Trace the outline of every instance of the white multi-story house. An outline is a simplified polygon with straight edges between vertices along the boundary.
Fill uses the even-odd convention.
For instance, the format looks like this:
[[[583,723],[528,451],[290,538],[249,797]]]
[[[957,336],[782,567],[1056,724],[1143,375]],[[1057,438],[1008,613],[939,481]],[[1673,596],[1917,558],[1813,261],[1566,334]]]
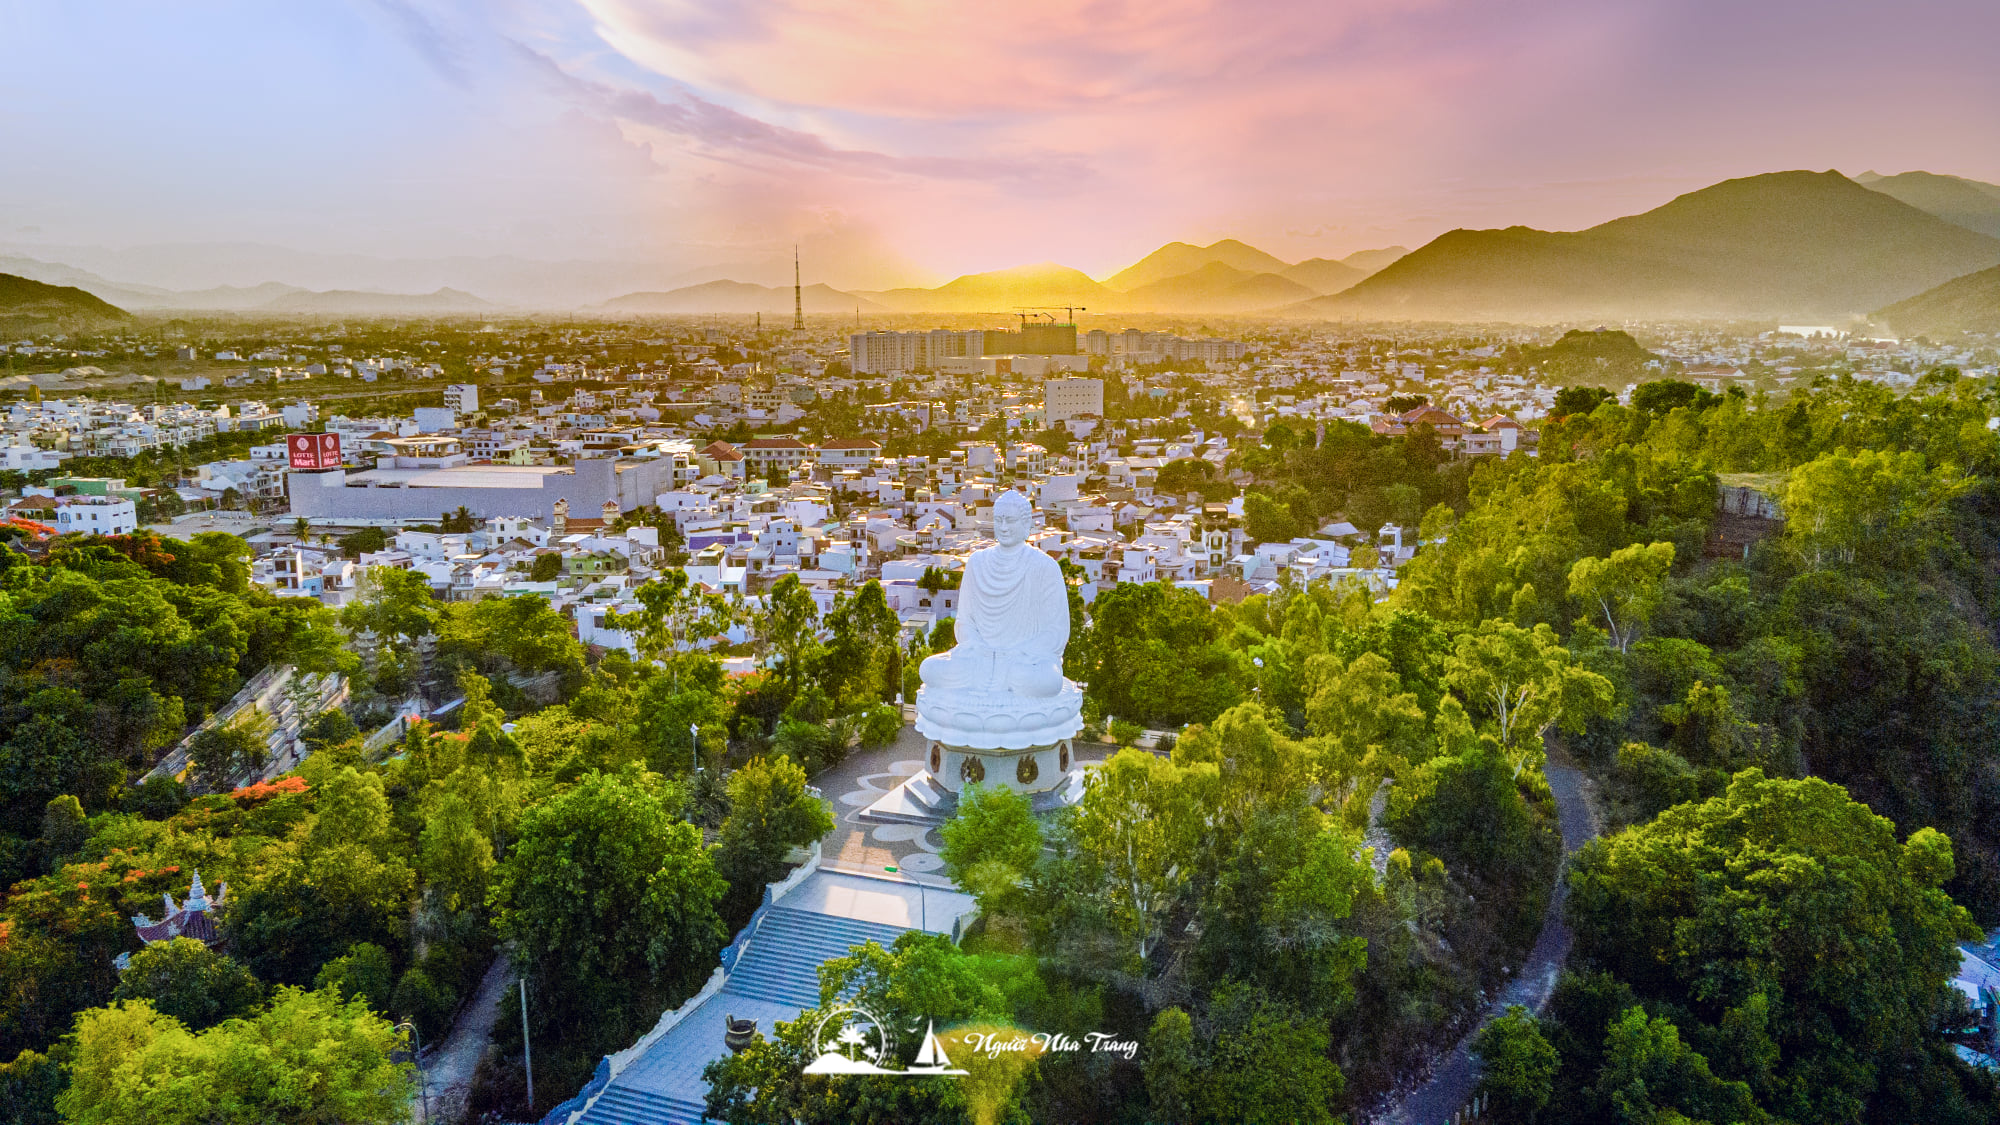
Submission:
[[[137,530],[138,523],[135,503],[130,499],[90,496],[61,497],[57,502],[55,523],[59,534],[74,532],[102,535],[129,534]]]

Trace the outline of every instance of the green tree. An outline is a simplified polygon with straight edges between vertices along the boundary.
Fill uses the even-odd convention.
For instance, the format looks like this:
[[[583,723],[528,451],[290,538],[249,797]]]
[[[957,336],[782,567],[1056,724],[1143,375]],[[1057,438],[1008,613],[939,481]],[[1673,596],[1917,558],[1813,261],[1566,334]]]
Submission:
[[[417,868],[428,888],[439,895],[446,910],[483,906],[494,860],[491,836],[479,822],[470,804],[458,792],[445,792],[428,814],[418,841]]]
[[[1621,654],[1626,653],[1638,630],[1650,622],[1659,606],[1675,553],[1672,542],[1657,542],[1647,545],[1634,544],[1614,552],[1606,558],[1580,558],[1569,571],[1569,595],[1601,615],[1615,646]]]
[[[321,968],[314,981],[315,990],[333,989],[344,1000],[365,1002],[369,1008],[379,1013],[390,1013],[395,980],[392,962],[387,950],[373,943],[361,942],[351,947],[346,954],[332,960]]]
[[[343,556],[349,559],[359,559],[362,554],[380,552],[387,549],[389,538],[387,532],[381,528],[369,527],[339,537],[338,545]]]
[[[1319,773],[1324,783],[1337,784],[1358,771],[1371,756],[1414,762],[1428,756],[1426,718],[1415,694],[1405,691],[1390,662],[1376,652],[1365,652],[1344,665],[1340,657],[1326,653],[1307,661],[1308,696],[1305,707],[1308,731],[1323,738]]]
[[[560,552],[551,550],[537,554],[530,568],[529,580],[538,583],[552,582],[559,578],[562,572],[563,559]]]
[[[1245,494],[1245,533],[1250,540],[1259,543],[1285,543],[1299,535],[1302,530],[1289,509],[1259,491]]]
[[[1107,893],[1119,923],[1142,959],[1154,941],[1159,918],[1173,903],[1190,876],[1202,819],[1195,798],[1193,778],[1213,766],[1195,765],[1186,769],[1128,746],[1090,773],[1084,794],[1077,806],[1074,824],[1078,849],[1105,873]]]
[[[1561,1057],[1555,1048],[1544,1038],[1529,1010],[1516,1003],[1481,1029],[1472,1047],[1481,1064],[1481,1091],[1489,1097],[1489,1105],[1502,1120],[1530,1121],[1549,1101]]]
[[[147,945],[132,956],[112,997],[115,1001],[146,1000],[161,1014],[178,1020],[196,1032],[247,1013],[262,1000],[263,988],[246,968],[194,938],[179,937]]]
[[[1100,593],[1091,607],[1091,623],[1080,664],[1090,700],[1100,713],[1139,722],[1160,729],[1175,729],[1192,722],[1209,722],[1246,695],[1233,657],[1220,642],[1220,621],[1200,593],[1157,582],[1146,584],[1123,583]],[[1070,656],[1076,656],[1080,636],[1073,630]]]
[[[716,868],[729,883],[739,902],[753,903],[766,884],[784,876],[785,856],[789,848],[809,846],[835,827],[832,813],[824,800],[809,793],[806,774],[798,763],[787,757],[754,758],[728,777],[730,812],[724,820],[715,857]]]
[[[61,1063],[35,1051],[23,1050],[13,1060],[0,1064],[0,1119],[19,1125],[60,1125],[55,1100],[67,1084],[66,1069]]]
[[[1197,1072],[1192,1021],[1187,1012],[1178,1007],[1170,1007],[1160,1012],[1153,1023],[1146,1041],[1143,1070],[1151,1114],[1149,1120],[1157,1125],[1189,1125]]]
[[[78,1019],[70,1086],[56,1100],[64,1120],[72,1125],[126,1125],[133,1122],[220,1121],[224,1122],[307,1121],[360,1125],[398,1125],[407,1119],[415,1085],[412,1067],[389,1060],[401,1039],[389,1023],[358,1003],[343,1003],[332,993],[281,989],[270,1007],[249,1020],[227,1022],[197,1034],[142,999],[86,1012]]]
[[[1528,630],[1497,618],[1462,636],[1445,668],[1445,681],[1494,723],[1500,744],[1514,765],[1515,775],[1540,764],[1544,756],[1543,738],[1548,730],[1559,725],[1568,730],[1580,730],[1587,719],[1608,713],[1614,702],[1614,687],[1602,676],[1576,665],[1545,623]]]
[[[219,791],[233,786],[239,779],[252,778],[261,773],[268,759],[269,741],[275,722],[255,706],[246,709],[226,724],[204,728],[196,733],[189,744],[189,754],[192,764],[192,778],[208,791]]]
[[[440,607],[433,596],[428,576],[418,571],[376,565],[364,571],[355,598],[340,610],[340,624],[351,632],[368,631],[384,641],[400,638],[412,640],[434,633]]]
[[[1614,400],[1615,396],[1603,388],[1576,385],[1562,388],[1558,393],[1549,414],[1553,418],[1561,418],[1574,414],[1588,415],[1601,403]]]
[[[575,786],[522,814],[518,840],[498,868],[492,895],[499,933],[516,944],[516,960],[541,983],[544,996],[560,994],[584,1005],[637,983],[686,985],[706,975],[726,935],[714,908],[726,889],[693,825],[678,820],[657,776],[629,770],[622,774],[587,773]]]
[[[1970,488],[1972,480],[1950,467],[1927,470],[1922,453],[1865,449],[1853,454],[1839,448],[1793,470],[1780,494],[1788,539],[1814,569],[1831,560],[1852,561],[1860,547],[1904,536],[1932,521],[1950,500]]]
[[[730,603],[719,595],[708,593],[682,569],[670,569],[633,591],[641,608],[634,611],[608,613],[605,620],[607,627],[629,631],[640,658],[650,663],[661,663],[672,667],[678,684],[680,654],[697,642],[725,632],[739,617]]]
[[[819,683],[846,710],[892,699],[901,682],[900,621],[888,605],[879,582],[871,580],[852,595],[838,598],[824,620],[829,634],[819,666]]]
[[[778,654],[780,659],[776,670],[788,689],[797,692],[802,677],[817,647],[818,607],[811,594],[794,573],[787,573],[774,584],[766,596],[765,606],[757,621],[758,636],[764,645]]]
[[[82,848],[89,838],[88,821],[76,796],[65,794],[50,799],[45,808],[42,820],[41,846],[46,860],[52,868],[64,857],[74,854]]]
[[[1197,1104],[1206,1120],[1242,1122],[1252,1125],[1332,1125],[1332,1105],[1345,1089],[1345,1076],[1328,1057],[1330,1041],[1323,1024],[1305,1018],[1250,985],[1235,984],[1218,991],[1210,1006],[1210,1018],[1217,1026],[1198,1088]]]
[[[961,790],[955,814],[941,827],[942,847],[939,853],[946,872],[956,884],[974,894],[985,913],[994,913],[1010,902],[1015,889],[1041,858],[1043,847],[1041,829],[1027,797],[1003,786],[967,785]]]
[[[1921,1055],[1928,1022],[1960,960],[1955,941],[1979,935],[1968,914],[1939,888],[1953,873],[1951,841],[1933,829],[1920,829],[1899,845],[1893,825],[1824,780],[1771,780],[1755,769],[1739,772],[1721,797],[1668,809],[1644,826],[1587,845],[1574,860],[1567,908],[1581,952],[1632,984],[1642,999],[1677,1005],[1709,1028],[1742,1021],[1747,1007],[1765,1005],[1779,1063],[1754,1093],[1775,1112],[1792,1120],[1850,1119],[1887,1078]]]
[[[1682,1042],[1677,1026],[1666,1017],[1650,1017],[1643,1008],[1633,1006],[1611,1025],[1605,1041],[1604,1060],[1594,1092],[1599,1103],[1608,1105],[1622,1125],[1648,1125],[1665,1120],[1693,1120],[1725,1125],[1759,1119],[1747,1083],[1716,1078],[1706,1058]]]

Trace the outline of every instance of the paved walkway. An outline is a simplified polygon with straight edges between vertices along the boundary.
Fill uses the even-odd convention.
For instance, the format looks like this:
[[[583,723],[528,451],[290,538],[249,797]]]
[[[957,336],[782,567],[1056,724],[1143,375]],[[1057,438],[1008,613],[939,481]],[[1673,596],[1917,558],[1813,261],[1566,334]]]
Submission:
[[[1568,885],[1559,873],[1547,910],[1544,926],[1520,971],[1489,1007],[1482,1021],[1437,1062],[1427,1080],[1374,1120],[1385,1125],[1442,1125],[1472,1097],[1480,1080],[1479,1066],[1471,1051],[1471,1043],[1486,1022],[1517,1003],[1539,1013],[1551,995],[1571,945],[1572,935],[1561,914]],[[1549,762],[1545,770],[1555,802],[1564,860],[1600,832],[1585,795],[1583,774],[1574,767]]]
[[[483,977],[474,998],[466,1005],[442,1046],[433,1051],[423,1071],[431,1121],[450,1122],[460,1120],[480,1060],[489,1041],[503,1000],[511,994],[509,987],[515,980],[504,956],[496,957]],[[424,1098],[420,1097],[412,1113],[413,1122],[426,1122]]]
[[[814,777],[813,782],[834,807],[836,826],[822,841],[823,857],[828,861],[880,870],[891,864],[906,872],[925,874],[942,872],[943,863],[936,855],[942,843],[935,830],[913,825],[868,823],[858,819],[859,812],[922,768],[927,741],[907,724],[887,747],[853,751],[845,760]]]

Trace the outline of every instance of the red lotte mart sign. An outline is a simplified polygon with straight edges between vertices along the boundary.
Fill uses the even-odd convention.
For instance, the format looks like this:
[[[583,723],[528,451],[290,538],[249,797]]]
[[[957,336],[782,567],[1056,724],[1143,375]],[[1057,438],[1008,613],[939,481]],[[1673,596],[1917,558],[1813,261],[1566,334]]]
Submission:
[[[335,433],[293,434],[287,437],[290,467],[294,469],[329,469],[341,467],[342,461],[340,436]]]

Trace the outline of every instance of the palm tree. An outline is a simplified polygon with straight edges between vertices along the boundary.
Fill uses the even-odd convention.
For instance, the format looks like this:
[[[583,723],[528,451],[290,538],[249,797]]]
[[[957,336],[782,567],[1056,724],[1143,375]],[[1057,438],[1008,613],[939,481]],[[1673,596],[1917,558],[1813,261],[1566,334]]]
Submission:
[[[304,516],[299,516],[295,521],[293,527],[294,537],[296,542],[303,544],[309,540],[310,532],[310,523]]]

